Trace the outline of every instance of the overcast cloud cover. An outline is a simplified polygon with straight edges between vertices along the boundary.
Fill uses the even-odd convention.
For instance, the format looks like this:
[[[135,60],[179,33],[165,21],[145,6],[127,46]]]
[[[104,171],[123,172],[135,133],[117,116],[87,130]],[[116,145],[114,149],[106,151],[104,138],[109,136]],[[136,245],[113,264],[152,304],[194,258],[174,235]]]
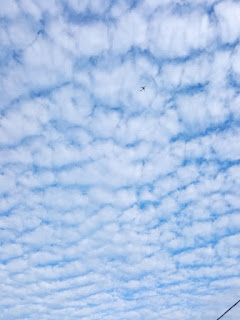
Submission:
[[[240,1],[190,0],[64,0],[60,1],[36,0],[0,0],[0,7],[0,283],[0,320],[48,320],[66,319],[107,320],[214,320],[239,299],[240,285],[239,247],[240,237],[240,7]],[[239,305],[225,316],[226,320],[238,320],[240,309]],[[145,92],[138,91],[146,84]]]

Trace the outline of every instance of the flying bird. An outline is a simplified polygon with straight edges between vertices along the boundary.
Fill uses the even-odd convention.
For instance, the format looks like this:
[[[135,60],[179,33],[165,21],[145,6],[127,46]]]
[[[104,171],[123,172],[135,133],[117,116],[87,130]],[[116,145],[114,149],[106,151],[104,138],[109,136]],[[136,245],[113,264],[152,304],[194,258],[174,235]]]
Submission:
[[[142,86],[144,87],[141,87],[140,91],[144,91],[146,87],[147,86]]]

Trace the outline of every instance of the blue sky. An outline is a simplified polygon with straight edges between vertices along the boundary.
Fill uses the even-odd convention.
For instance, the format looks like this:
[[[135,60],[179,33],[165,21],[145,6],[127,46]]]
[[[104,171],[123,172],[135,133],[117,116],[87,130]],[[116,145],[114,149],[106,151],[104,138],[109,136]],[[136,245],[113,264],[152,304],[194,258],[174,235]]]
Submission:
[[[0,9],[0,245],[0,320],[54,320],[58,319],[77,320],[192,320],[215,319],[239,299],[240,281],[239,253],[240,231],[240,21],[240,2],[224,0],[121,0],[117,1],[97,0],[40,1],[34,0],[1,0]],[[225,316],[225,320],[236,320],[240,312],[239,305]],[[142,85],[146,85],[146,91],[139,92]]]

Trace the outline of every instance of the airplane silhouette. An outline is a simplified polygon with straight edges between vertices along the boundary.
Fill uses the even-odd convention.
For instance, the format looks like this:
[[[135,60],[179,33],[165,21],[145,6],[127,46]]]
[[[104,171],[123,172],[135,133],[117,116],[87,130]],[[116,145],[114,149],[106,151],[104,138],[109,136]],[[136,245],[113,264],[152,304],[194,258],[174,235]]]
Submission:
[[[146,87],[147,86],[142,86],[144,87],[141,87],[140,91],[144,91]]]

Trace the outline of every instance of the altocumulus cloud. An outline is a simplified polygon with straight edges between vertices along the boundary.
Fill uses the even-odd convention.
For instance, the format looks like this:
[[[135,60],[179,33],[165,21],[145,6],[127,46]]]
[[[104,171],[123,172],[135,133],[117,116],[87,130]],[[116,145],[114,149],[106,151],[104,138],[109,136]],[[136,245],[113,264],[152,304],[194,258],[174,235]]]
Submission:
[[[141,0],[137,1],[77,0],[48,1],[26,0],[1,0],[0,5],[0,97],[0,320],[110,319],[189,320],[216,319],[239,298],[240,188],[240,1],[191,0]],[[240,311],[238,306],[224,317],[229,320],[237,319]],[[139,92],[142,85],[146,85],[146,91]]]

